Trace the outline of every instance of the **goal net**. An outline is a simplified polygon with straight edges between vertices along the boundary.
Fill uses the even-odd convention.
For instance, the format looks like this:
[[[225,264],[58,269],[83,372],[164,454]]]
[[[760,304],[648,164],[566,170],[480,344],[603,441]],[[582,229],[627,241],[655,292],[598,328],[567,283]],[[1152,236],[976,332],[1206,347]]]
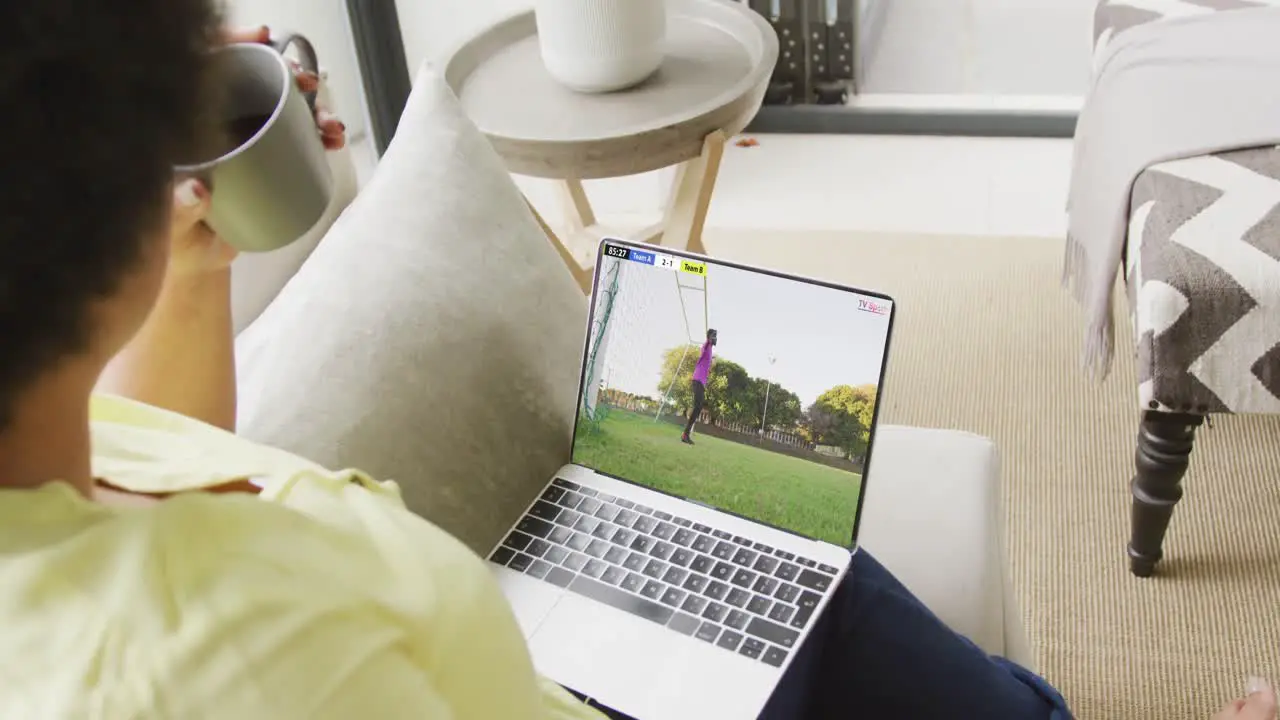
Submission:
[[[689,349],[705,340],[708,307],[705,278],[673,269],[605,257],[600,275],[601,287],[590,327],[585,382],[581,412],[593,424],[601,423],[612,407],[658,417],[666,404],[671,388],[663,385],[664,365],[671,350],[681,350],[681,367],[687,371],[697,361],[697,353]]]

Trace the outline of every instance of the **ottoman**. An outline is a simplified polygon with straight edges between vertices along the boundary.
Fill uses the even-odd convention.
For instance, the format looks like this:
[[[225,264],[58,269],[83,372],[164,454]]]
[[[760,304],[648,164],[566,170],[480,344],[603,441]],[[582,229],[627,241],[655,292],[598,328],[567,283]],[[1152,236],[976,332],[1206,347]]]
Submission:
[[[1008,658],[1028,668],[1035,669],[1017,600],[1011,587],[1005,550],[999,456],[992,440],[960,431],[881,426],[876,435],[859,535],[860,546],[875,556],[952,629],[966,636],[988,653]]]
[[[1175,505],[1182,497],[1181,480],[1188,467],[1196,430],[1212,413],[1280,414],[1280,147],[1243,148],[1154,164],[1138,176],[1132,188],[1124,269],[1137,346],[1137,399],[1143,415],[1137,438],[1136,471],[1132,484],[1132,535],[1128,550],[1132,573],[1143,577],[1151,575],[1162,556],[1161,548]],[[1096,7],[1094,34],[1099,49],[1130,28],[1190,15],[1262,7],[1263,0],[1198,0],[1129,4],[1105,0]]]

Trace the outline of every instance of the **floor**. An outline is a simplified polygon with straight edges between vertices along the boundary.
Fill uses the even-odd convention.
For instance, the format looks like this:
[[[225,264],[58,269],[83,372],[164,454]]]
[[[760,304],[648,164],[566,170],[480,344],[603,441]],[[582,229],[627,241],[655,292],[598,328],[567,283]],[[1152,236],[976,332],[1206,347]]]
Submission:
[[[827,135],[766,135],[757,137],[758,147],[727,147],[708,220],[710,228],[820,230],[1061,238],[1065,232],[1064,207],[1069,177],[1071,149],[1069,140]],[[586,188],[602,223],[640,227],[659,219],[672,174],[671,170],[631,177],[588,182]],[[553,225],[563,218],[563,202],[553,181],[530,178],[516,178],[528,196]]]

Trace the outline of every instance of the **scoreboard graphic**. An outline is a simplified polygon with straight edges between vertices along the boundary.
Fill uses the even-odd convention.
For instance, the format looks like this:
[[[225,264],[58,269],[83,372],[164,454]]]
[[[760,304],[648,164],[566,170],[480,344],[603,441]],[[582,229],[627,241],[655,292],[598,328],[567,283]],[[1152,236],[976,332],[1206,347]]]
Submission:
[[[670,269],[703,277],[707,275],[707,269],[704,263],[673,257],[669,255],[614,245],[606,244],[605,249],[606,256],[652,266],[664,269]]]

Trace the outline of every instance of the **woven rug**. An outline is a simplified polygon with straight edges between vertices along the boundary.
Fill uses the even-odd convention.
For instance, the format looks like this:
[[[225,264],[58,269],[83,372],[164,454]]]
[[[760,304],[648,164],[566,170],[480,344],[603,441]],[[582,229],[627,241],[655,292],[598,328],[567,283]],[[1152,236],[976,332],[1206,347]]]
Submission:
[[[913,237],[841,233],[707,231],[710,254],[883,291],[897,298],[900,313],[883,394],[885,423],[965,429],[995,438],[1001,451],[1012,571],[1040,671],[1067,696],[1079,718],[1206,720],[1229,700],[1241,695],[1249,673],[1280,679],[1280,417],[1220,417],[1200,434],[1157,577],[1143,581],[1129,575],[1125,553],[1138,412],[1133,358],[1120,351],[1111,376],[1100,385],[1086,380],[1079,368],[1080,316],[1059,283],[1062,242],[1040,239]],[[1131,325],[1119,313],[1117,348],[1133,348]]]

